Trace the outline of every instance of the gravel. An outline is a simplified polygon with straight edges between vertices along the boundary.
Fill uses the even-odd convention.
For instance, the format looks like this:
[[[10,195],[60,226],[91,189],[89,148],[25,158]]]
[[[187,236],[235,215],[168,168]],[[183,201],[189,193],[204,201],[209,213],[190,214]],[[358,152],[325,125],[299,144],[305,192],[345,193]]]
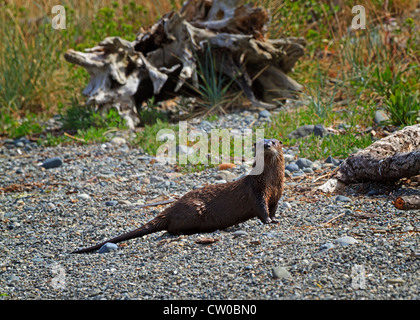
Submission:
[[[420,272],[418,255],[420,223],[418,210],[408,212],[395,210],[389,190],[383,193],[381,187],[355,186],[346,188],[341,198],[313,191],[315,187],[325,183],[327,174],[337,166],[322,161],[310,172],[288,177],[285,191],[277,212],[278,224],[264,225],[256,218],[227,229],[205,234],[175,236],[160,232],[121,244],[105,254],[69,254],[75,249],[92,245],[136,228],[156,216],[166,205],[141,207],[142,204],[178,197],[197,187],[238,177],[245,173],[245,167],[237,166],[221,174],[217,167],[198,172],[179,172],[174,165],[162,164],[136,147],[123,143],[130,138],[123,135],[111,144],[103,144],[42,147],[32,144],[24,151],[21,144],[30,145],[28,141],[0,141],[0,186],[3,192],[0,198],[0,300],[73,299],[91,300],[110,299],[323,299],[419,299]],[[258,125],[268,118],[258,112],[245,111],[224,116],[213,122],[199,120],[188,124],[209,132],[212,128],[229,128]],[[40,164],[57,156],[63,161],[59,167],[44,169]],[[392,191],[392,195],[419,190],[418,186],[402,185]],[[297,149],[285,148],[285,152],[298,162]],[[371,189],[378,191],[367,196]]]

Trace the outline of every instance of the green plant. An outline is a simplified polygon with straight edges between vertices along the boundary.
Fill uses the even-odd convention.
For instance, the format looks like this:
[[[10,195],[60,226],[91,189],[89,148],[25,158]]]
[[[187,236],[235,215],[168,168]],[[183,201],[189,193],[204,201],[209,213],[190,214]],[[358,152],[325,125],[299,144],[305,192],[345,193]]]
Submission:
[[[364,149],[372,143],[372,140],[370,134],[363,134],[351,131],[344,134],[328,135],[321,139],[317,136],[311,135],[300,140],[299,143],[299,156],[302,157],[314,160],[319,159],[324,159],[331,155],[335,158],[345,159],[351,154],[360,149]]]
[[[127,128],[123,119],[121,118],[116,110],[112,108],[106,113],[102,114],[96,112],[95,108],[90,106],[83,106],[79,105],[75,100],[72,106],[66,109],[60,115],[64,130],[86,130],[92,127],[99,128],[107,128],[114,127],[120,129],[125,129]]]
[[[73,140],[72,140],[68,137],[64,135],[55,135],[50,132],[48,132],[44,135],[46,136],[42,139],[38,140],[38,144],[40,145],[47,146],[56,146],[64,144],[69,144],[73,143]]]
[[[172,125],[159,119],[156,119],[156,123],[149,125],[145,125],[143,130],[137,134],[137,136],[134,142],[135,145],[142,148],[145,152],[151,155],[155,155],[159,147],[162,143],[156,140],[158,132],[162,129],[170,129],[176,132],[178,131],[178,125]]]
[[[155,102],[155,98],[154,96],[148,100],[146,106],[139,111],[139,116],[143,124],[147,124],[149,125],[155,123],[157,119],[159,119],[163,121],[167,121],[168,119],[167,115],[156,110],[157,109],[157,105]]]
[[[223,65],[224,55],[218,63],[210,45],[209,44],[206,48],[203,59],[201,59],[197,53],[196,55],[198,63],[197,73],[200,81],[198,89],[191,87],[196,90],[197,90],[201,98],[203,106],[207,109],[206,112],[208,114],[214,111],[223,109],[223,105],[227,103],[229,99],[227,93],[234,79],[228,79],[222,72],[218,72],[218,66]]]
[[[35,115],[29,115],[20,123],[15,123],[15,125],[10,128],[9,129],[9,136],[12,138],[18,138],[34,134],[38,134],[42,132],[43,132],[44,128],[39,124],[38,119],[36,119]]]
[[[405,91],[406,90],[402,88],[398,88],[395,92],[391,93],[389,97],[385,99],[384,105],[386,109],[390,115],[390,122],[394,125],[398,126],[402,125],[403,126],[412,125],[417,123],[420,116],[420,101],[418,93],[413,93]]]

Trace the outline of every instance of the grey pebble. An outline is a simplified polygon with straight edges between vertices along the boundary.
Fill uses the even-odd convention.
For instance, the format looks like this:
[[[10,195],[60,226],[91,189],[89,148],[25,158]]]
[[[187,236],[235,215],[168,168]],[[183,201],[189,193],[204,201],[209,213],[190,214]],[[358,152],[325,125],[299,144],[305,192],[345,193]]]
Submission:
[[[325,252],[323,251],[327,251],[334,248],[335,247],[334,244],[333,244],[329,242],[327,243],[326,243],[320,246],[320,251]]]
[[[379,125],[380,125],[383,123],[381,122],[385,122],[389,120],[389,117],[384,110],[377,110],[375,113],[374,118],[374,122]]]
[[[313,164],[313,162],[305,158],[300,158],[296,161],[296,165],[301,169],[306,168],[312,168]]]
[[[118,147],[119,146],[125,145],[127,143],[125,139],[121,137],[113,137],[115,138],[111,139],[110,143],[114,146]]]
[[[118,249],[118,246],[116,244],[112,243],[105,243],[98,251],[98,253],[102,254],[104,253],[108,253],[110,252]]]
[[[114,206],[118,204],[118,201],[112,200],[110,201],[106,201],[105,204],[107,206]]]
[[[342,195],[338,195],[335,199],[336,202],[351,202],[353,201],[349,198]]]
[[[301,170],[294,172],[292,174],[293,177],[303,176],[306,174]]]
[[[339,165],[340,163],[340,161],[335,159],[330,155],[325,161],[325,163],[327,163],[335,165]]]
[[[242,230],[239,230],[232,233],[232,234],[234,238],[245,236],[248,236],[248,233],[247,232]]]
[[[323,125],[317,124],[319,125],[315,125],[315,128],[314,126],[313,132],[315,136],[324,137],[326,134],[327,136],[328,131],[325,129]]]
[[[80,194],[79,194],[75,197],[78,199],[85,200],[89,200],[91,198],[88,194],[84,193]]]
[[[56,157],[54,158],[50,158],[46,160],[42,163],[42,167],[46,169],[56,168],[61,166],[63,163],[63,162],[60,157]]]
[[[286,268],[278,266],[274,267],[273,267],[272,271],[272,275],[274,279],[283,279],[290,280],[292,279],[292,275],[286,270]]]
[[[294,161],[294,156],[289,154],[284,154],[284,159],[286,163],[289,163]]]
[[[19,281],[21,279],[17,276],[15,275],[11,275],[7,277],[6,280],[8,283],[15,282]]]
[[[281,202],[281,208],[286,209],[290,209],[292,207],[290,203],[285,201]]]
[[[293,138],[296,139],[304,137],[313,133],[315,126],[313,125],[305,125],[300,127],[288,134],[288,138],[291,139]]]
[[[295,163],[291,163],[289,164],[284,168],[290,172],[300,171],[299,170],[299,166]]]
[[[339,244],[341,246],[345,246],[345,247],[358,242],[356,239],[350,236],[345,236],[334,240],[334,243]]]
[[[267,110],[262,110],[259,114],[259,118],[269,118],[271,117],[271,113]]]
[[[305,173],[308,173],[311,174],[315,172],[310,168],[304,168],[301,170]]]

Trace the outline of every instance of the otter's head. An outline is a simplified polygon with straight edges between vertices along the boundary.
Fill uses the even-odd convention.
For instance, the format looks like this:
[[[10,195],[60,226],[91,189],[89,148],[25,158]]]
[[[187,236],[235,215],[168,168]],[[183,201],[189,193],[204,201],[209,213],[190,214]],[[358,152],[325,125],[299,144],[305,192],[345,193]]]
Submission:
[[[282,141],[280,141],[276,139],[263,139],[258,141],[258,142],[254,144],[255,150],[254,157],[265,155],[264,156],[271,156],[280,154],[282,150]]]
[[[276,139],[264,139],[258,141],[255,145],[255,160],[253,164],[253,170],[251,171],[251,175],[258,175],[262,173],[266,165],[271,165],[276,162],[278,162],[283,165],[284,164],[282,148],[282,142]]]
[[[264,146],[264,154],[266,155],[268,154],[277,155],[281,152],[282,148],[282,141],[280,141],[276,139],[265,139],[263,140]]]

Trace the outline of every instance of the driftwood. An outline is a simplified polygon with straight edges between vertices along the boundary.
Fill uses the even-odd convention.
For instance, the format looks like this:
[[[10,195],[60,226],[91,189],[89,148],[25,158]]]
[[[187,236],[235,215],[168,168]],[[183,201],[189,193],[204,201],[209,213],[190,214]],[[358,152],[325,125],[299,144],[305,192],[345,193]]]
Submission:
[[[393,203],[396,208],[402,210],[413,210],[420,209],[420,195],[413,195],[409,196],[405,196],[397,197],[397,198]]]
[[[346,184],[370,181],[383,182],[394,182],[400,179],[414,176],[420,174],[420,124],[408,126],[382,139],[377,141],[370,146],[348,157],[341,165],[337,173],[336,178],[340,181]]]
[[[302,86],[286,75],[302,55],[305,42],[302,38],[267,39],[265,35],[269,17],[265,9],[247,5],[237,6],[240,0],[187,0],[180,12],[170,12],[165,15],[147,31],[139,33],[133,43],[117,37],[106,38],[97,46],[84,52],[68,51],[65,55],[66,61],[82,66],[90,73],[90,81],[83,93],[88,96],[87,104],[93,104],[103,110],[114,106],[132,128],[139,123],[138,113],[143,102],[155,95],[156,102],[177,96],[183,90],[191,95],[198,86],[200,78],[197,74],[197,68],[209,45],[217,57],[217,70],[232,79],[254,106],[270,109],[275,108],[281,99],[294,98]]]

